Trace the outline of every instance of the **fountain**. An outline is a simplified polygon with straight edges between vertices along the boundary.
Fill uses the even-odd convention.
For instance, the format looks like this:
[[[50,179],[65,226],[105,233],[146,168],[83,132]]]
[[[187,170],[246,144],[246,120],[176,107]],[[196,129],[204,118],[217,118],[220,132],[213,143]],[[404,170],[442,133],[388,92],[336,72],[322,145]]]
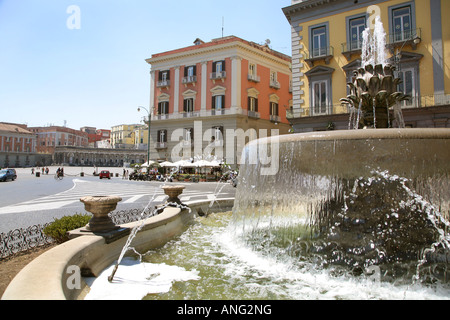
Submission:
[[[153,222],[154,228],[141,235],[141,244],[154,235],[155,243],[142,260],[151,265],[141,265],[142,278],[126,281],[123,276],[111,281],[118,263],[111,264],[121,250],[121,258],[129,243],[122,239],[114,244],[116,250],[93,269],[101,290],[123,292],[122,284],[143,285],[142,292],[148,294],[147,299],[402,299],[449,298],[450,224],[450,129],[419,129],[391,128],[391,112],[397,113],[398,102],[407,97],[398,95],[392,67],[374,61],[358,70],[350,96],[344,101],[357,111],[354,130],[317,132],[270,137],[252,141],[244,148],[233,212],[199,218],[174,241],[166,241],[176,233],[170,230],[159,236],[156,230],[167,231],[166,223],[175,216],[165,216],[166,220]],[[92,260],[92,252],[81,254],[76,251],[68,261],[83,266]],[[12,297],[23,288],[32,291],[29,287],[31,277],[22,276],[21,287],[13,286],[6,296]],[[276,147],[279,157],[270,158],[271,175],[260,175],[268,165],[267,156]],[[174,271],[162,267],[177,266],[184,276],[169,277]],[[101,258],[107,252],[102,241],[95,239]],[[253,158],[260,150],[267,151],[264,161]],[[180,222],[174,223],[178,235],[183,215],[177,213]],[[94,240],[86,237],[86,250],[90,249]],[[164,291],[157,288],[162,282],[165,286]],[[55,269],[56,277],[63,272]]]
[[[341,98],[341,103],[348,106],[351,111],[351,118],[356,113],[355,119],[350,119],[349,125],[355,129],[364,128],[386,128],[391,127],[391,121],[394,119],[399,127],[404,127],[403,119],[401,113],[400,106],[400,102],[411,98],[397,90],[401,79],[394,77],[394,73],[395,67],[385,63],[385,35],[382,23],[378,16],[375,20],[374,32],[371,35],[369,27],[363,33],[361,68],[355,71],[351,82],[347,84],[349,88],[350,94],[345,98]]]
[[[450,129],[390,129],[392,118],[402,127],[402,117],[399,103],[409,97],[396,90],[400,79],[394,77],[394,66],[384,65],[384,31],[377,17],[373,36],[367,28],[364,34],[362,67],[355,72],[348,97],[340,100],[357,112],[355,119],[350,120],[355,130],[299,134],[277,137],[276,146],[280,155],[277,174],[270,176],[259,176],[262,161],[252,161],[252,150],[260,150],[273,145],[271,138],[261,139],[250,143],[243,152],[244,157],[234,210],[234,225],[243,232],[249,245],[270,255],[285,255],[297,257],[299,264],[307,262],[323,268],[337,269],[359,275],[375,269],[384,279],[399,282],[418,281],[450,281],[447,272],[450,261],[450,222]],[[434,273],[430,276],[431,269],[440,271]]]

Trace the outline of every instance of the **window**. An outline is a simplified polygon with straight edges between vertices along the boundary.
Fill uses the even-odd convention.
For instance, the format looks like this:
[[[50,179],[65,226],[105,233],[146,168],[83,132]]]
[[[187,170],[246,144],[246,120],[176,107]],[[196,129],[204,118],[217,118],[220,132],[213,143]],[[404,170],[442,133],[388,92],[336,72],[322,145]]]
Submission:
[[[312,37],[312,47],[311,49],[312,57],[316,57],[323,56],[327,55],[327,39],[326,28],[325,26],[321,26],[319,27],[313,28],[311,33]]]
[[[194,99],[192,98],[186,98],[188,99],[184,99],[183,111],[186,112],[193,112],[194,110]]]
[[[193,141],[194,133],[194,129],[192,128],[185,128],[184,131],[184,141],[188,143],[191,143]]]
[[[217,95],[212,97],[212,109],[219,110],[224,108],[225,106],[224,102],[225,100],[225,96],[223,95]]]
[[[224,67],[225,61],[218,61],[213,63],[213,68],[214,72],[218,73],[222,73],[220,72],[224,71]]]
[[[412,106],[416,92],[415,83],[415,72],[414,68],[409,68],[399,71],[398,70],[397,76],[401,79],[401,83],[398,86],[398,91],[411,96],[411,100],[407,100],[402,102],[402,107]]]
[[[256,82],[259,82],[260,80],[260,79],[257,75],[257,65],[253,63],[249,63],[248,76],[248,80]]]
[[[158,130],[157,133],[157,142],[159,143],[163,143],[167,142],[167,130]]]
[[[165,70],[163,71],[159,71],[158,75],[158,79],[157,86],[169,86],[170,84],[170,72],[169,70]]]
[[[313,112],[315,115],[320,114],[326,114],[327,112],[327,82],[325,81],[317,81],[312,83],[312,102]]]
[[[213,131],[213,135],[214,134],[211,138],[211,141],[222,141],[223,139],[223,126],[212,127]]]
[[[269,86],[273,88],[279,89],[280,87],[280,85],[278,81],[277,80],[277,72],[275,71],[271,71],[270,74],[270,81]]]
[[[213,62],[212,68],[211,79],[222,79],[226,77],[225,66],[225,60],[223,60],[219,61]]]
[[[248,97],[248,110],[254,112],[258,112],[258,99],[254,97]]]
[[[183,82],[184,84],[196,82],[196,66],[194,65],[192,66],[188,66],[184,67],[184,76],[182,80],[182,84]]]
[[[365,30],[366,26],[366,18],[364,17],[358,17],[349,20],[349,42],[346,49],[350,51],[353,50],[361,49],[362,45],[362,32]]]
[[[158,102],[158,114],[161,115],[168,114],[169,112],[169,103],[168,101]]]
[[[411,39],[412,29],[412,25],[411,8],[412,7],[408,6],[403,7],[392,10],[392,16],[393,36],[394,42],[404,41]]]
[[[278,103],[272,102],[270,102],[270,115],[274,116],[278,116],[279,115],[278,112]]]

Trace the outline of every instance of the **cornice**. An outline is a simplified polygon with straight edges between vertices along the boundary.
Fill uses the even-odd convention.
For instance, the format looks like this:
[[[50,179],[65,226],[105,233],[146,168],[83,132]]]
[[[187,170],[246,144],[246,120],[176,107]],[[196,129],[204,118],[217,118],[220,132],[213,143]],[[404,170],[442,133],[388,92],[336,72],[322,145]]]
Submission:
[[[186,48],[186,50],[176,50],[172,53],[158,55],[154,57],[146,59],[147,63],[154,65],[171,62],[175,64],[175,62],[188,59],[197,56],[202,56],[214,54],[227,51],[234,50],[233,54],[229,54],[229,58],[242,58],[242,52],[246,52],[263,58],[269,61],[290,67],[291,59],[289,56],[279,53],[274,53],[269,50],[265,51],[261,48],[256,47],[257,44],[254,45],[248,44],[237,38],[236,40],[229,42],[212,45],[199,48],[191,47]],[[204,61],[204,58],[198,58],[199,61]]]

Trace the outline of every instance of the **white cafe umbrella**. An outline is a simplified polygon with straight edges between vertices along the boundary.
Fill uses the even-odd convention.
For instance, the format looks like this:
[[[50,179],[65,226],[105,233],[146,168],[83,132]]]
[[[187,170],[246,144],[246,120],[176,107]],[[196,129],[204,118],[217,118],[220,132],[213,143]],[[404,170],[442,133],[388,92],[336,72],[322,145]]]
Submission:
[[[147,162],[146,162],[140,166],[144,167],[147,167],[155,163],[155,161],[151,161],[151,160]]]
[[[162,167],[173,167],[177,166],[173,163],[168,161],[164,161],[163,163],[162,161],[159,165]]]

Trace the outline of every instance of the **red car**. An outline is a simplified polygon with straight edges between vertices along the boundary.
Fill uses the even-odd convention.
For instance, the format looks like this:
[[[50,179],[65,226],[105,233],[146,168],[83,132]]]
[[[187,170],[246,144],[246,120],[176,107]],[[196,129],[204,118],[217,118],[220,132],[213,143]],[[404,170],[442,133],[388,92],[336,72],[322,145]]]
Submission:
[[[111,177],[110,172],[106,170],[102,170],[99,175],[99,177],[100,179],[105,178],[106,178],[110,179]]]

